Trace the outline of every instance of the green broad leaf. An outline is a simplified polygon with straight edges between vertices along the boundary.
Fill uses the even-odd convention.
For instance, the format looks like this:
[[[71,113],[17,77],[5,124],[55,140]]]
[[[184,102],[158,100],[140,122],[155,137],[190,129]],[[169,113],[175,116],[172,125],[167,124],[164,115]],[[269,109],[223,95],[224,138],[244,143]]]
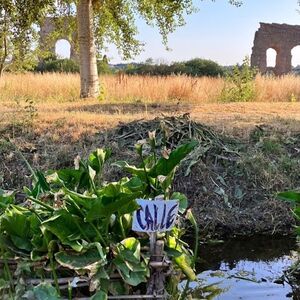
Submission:
[[[32,197],[37,198],[39,197],[40,193],[45,193],[49,191],[50,190],[50,186],[46,179],[44,175],[41,171],[36,171],[35,174],[35,181],[33,189],[31,190],[27,188],[26,191],[27,194]]]
[[[20,237],[19,236],[11,235],[9,236],[14,245],[18,248],[24,250],[29,251],[27,252],[31,251],[32,247],[31,241],[29,239]]]
[[[99,291],[90,298],[92,300],[105,300],[109,299],[107,297],[107,293],[104,293],[106,292],[99,290],[101,291]]]
[[[178,192],[174,192],[170,198],[172,200],[179,200],[179,211],[180,213],[184,213],[188,207],[188,201],[187,197],[183,194]]]
[[[114,296],[122,295],[126,295],[129,294],[129,288],[128,284],[126,284],[122,281],[111,281],[109,285],[109,292]]]
[[[90,176],[88,170],[85,170],[83,171],[78,184],[78,189],[87,190],[91,188],[91,181]]]
[[[181,252],[181,255],[173,257],[173,260],[177,265],[183,272],[187,277],[188,279],[193,281],[196,280],[196,275],[194,271],[191,266],[192,265],[191,258],[186,254],[181,246],[177,241],[175,237],[171,236],[170,235],[167,239],[167,245],[170,249],[174,249],[177,251]]]
[[[178,257],[182,255],[182,252],[178,251],[178,250],[166,247],[166,248],[165,250],[169,257]]]
[[[145,264],[142,261],[140,264],[136,264],[133,269],[128,267],[128,266],[125,261],[120,258],[118,258],[113,260],[113,262],[117,268],[123,280],[128,284],[132,286],[136,286],[143,282],[147,282],[147,276],[149,276],[149,272]]]
[[[137,196],[141,194],[135,194],[135,198],[130,200],[127,204],[125,204],[121,207],[118,210],[118,214],[122,216],[123,215],[130,214],[139,209],[140,206],[137,204],[136,199],[140,197],[139,196]]]
[[[47,177],[52,182],[56,183],[60,183],[67,187],[72,189],[78,185],[80,181],[80,179],[83,173],[83,170],[67,169],[63,169],[59,170]]]
[[[2,289],[6,289],[10,287],[10,285],[9,281],[5,281],[4,279],[0,278],[0,292]]]
[[[12,191],[8,192],[4,191],[5,190],[0,189],[0,209],[1,211],[1,207],[6,208],[8,204],[13,204],[14,202],[15,194],[16,193]]]
[[[63,188],[63,192],[78,205],[83,207],[89,210],[97,199],[96,195],[90,196],[84,195],[70,190],[66,188]]]
[[[62,209],[55,212],[55,215],[42,223],[42,227],[46,229],[56,236],[60,240],[62,244],[68,245],[76,251],[80,252],[83,248],[79,240],[86,238],[82,234],[86,226],[78,216],[72,215],[67,211]]]
[[[88,170],[90,179],[92,181],[94,181],[96,175],[96,171],[90,166],[88,166]]]
[[[103,266],[100,266],[95,273],[89,275],[90,279],[90,281],[89,290],[92,291],[99,290],[100,288],[104,291],[107,291],[109,286],[110,278],[107,272]]]
[[[300,235],[300,226],[297,226],[295,230],[296,233],[299,237]]]
[[[130,285],[133,286],[137,286],[142,283],[145,282],[147,282],[147,280],[146,276],[147,272],[143,272],[145,271],[141,272],[131,272],[129,278],[126,278],[125,282]]]
[[[29,256],[28,251],[24,250],[21,249],[16,247],[12,241],[9,236],[4,235],[0,235],[0,248],[8,249],[19,256],[23,257],[27,257]]]
[[[288,191],[286,192],[282,192],[277,194],[277,197],[281,200],[288,201],[300,204],[300,192],[296,191]]]
[[[158,161],[154,167],[149,171],[149,176],[154,177],[156,177],[160,175],[167,176],[168,176],[170,172],[172,172],[175,167],[178,166],[181,161],[198,145],[198,141],[193,141],[191,142],[183,145],[172,151],[167,159],[162,157]]]
[[[119,243],[114,251],[115,258],[113,262],[117,268],[121,276],[126,283],[130,285],[135,286],[143,282],[146,282],[149,275],[149,270],[145,263],[141,260],[140,249],[140,242],[135,238],[131,237],[123,240]]]
[[[130,277],[130,273],[131,271],[125,263],[124,259],[120,258],[122,257],[117,257],[117,258],[113,260],[113,262],[116,266],[120,274],[124,280],[129,279]]]
[[[46,192],[50,190],[50,186],[46,179],[44,175],[41,171],[36,171],[36,173],[38,180],[38,184],[40,185],[41,189],[42,192]]]
[[[61,298],[58,293],[54,287],[47,283],[42,283],[40,284],[32,289],[32,290],[27,291],[22,297],[22,299],[37,300],[60,300]]]
[[[147,178],[146,177],[145,170],[142,168],[138,168],[134,166],[130,165],[125,161],[118,161],[110,165],[115,166],[116,166],[131,174],[139,177],[142,181],[146,181]],[[147,168],[146,171],[149,171]]]
[[[11,240],[16,247],[23,250],[30,251],[31,249],[31,245],[30,241],[31,237],[30,232],[30,221],[29,217],[33,214],[27,209],[14,205],[10,205],[3,214],[0,219],[0,232],[2,233],[6,232],[7,236],[11,238]]]
[[[294,216],[299,220],[300,220],[300,206],[298,206],[294,208],[293,211]]]
[[[104,187],[98,191],[98,196],[102,196],[94,204],[88,212],[87,211],[86,220],[89,222],[101,218],[107,218],[114,214],[123,214],[130,213],[137,209],[135,201],[138,198],[142,196],[142,192],[132,192],[123,184],[119,182],[117,183],[111,183]]]
[[[140,255],[140,243],[136,238],[132,237],[125,239],[120,242],[121,245],[120,250],[121,252],[125,250],[130,250],[135,258],[138,260],[140,260],[141,256]]]
[[[124,183],[123,187],[127,189],[128,189],[133,192],[137,192],[141,191],[141,192],[145,191],[145,190],[147,186],[139,177],[132,177],[128,182]]]
[[[83,270],[91,271],[96,269],[105,264],[106,262],[106,256],[104,255],[102,249],[100,254],[97,248],[92,248],[85,251],[81,251],[81,253],[76,253],[68,252],[64,251],[56,253],[55,256],[56,261],[61,265],[66,268],[78,271]]]
[[[104,163],[111,155],[111,151],[106,149],[107,150],[101,149],[97,149],[91,153],[88,159],[88,163],[91,168],[98,174],[102,171]]]

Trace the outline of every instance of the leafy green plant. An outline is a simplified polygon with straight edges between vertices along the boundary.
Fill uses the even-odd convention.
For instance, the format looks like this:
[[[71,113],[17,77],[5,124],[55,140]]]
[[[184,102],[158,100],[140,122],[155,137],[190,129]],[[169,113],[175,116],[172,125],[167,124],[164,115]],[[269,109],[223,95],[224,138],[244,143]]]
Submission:
[[[44,173],[32,170],[33,176],[32,186],[24,188],[27,198],[26,202],[21,204],[16,203],[13,193],[6,193],[0,190],[0,258],[14,258],[18,256],[21,260],[30,263],[31,276],[52,277],[56,290],[50,290],[44,285],[32,289],[31,293],[51,293],[51,299],[59,299],[60,292],[58,278],[66,273],[75,276],[85,275],[89,279],[90,291],[96,292],[94,298],[106,299],[108,294],[114,295],[131,293],[138,285],[142,290],[150,275],[149,263],[149,253],[141,251],[142,247],[149,243],[147,234],[138,234],[131,230],[132,214],[138,207],[136,202],[137,198],[152,199],[163,194],[164,199],[178,199],[180,206],[180,215],[177,225],[170,232],[160,234],[160,238],[165,242],[167,255],[172,259],[176,272],[180,274],[178,280],[184,276],[189,280],[195,280],[194,266],[195,260],[189,247],[182,239],[184,232],[184,219],[189,220],[196,226],[190,211],[186,212],[188,203],[185,196],[172,190],[172,184],[177,166],[197,146],[197,142],[192,141],[172,151],[158,145],[154,132],[150,132],[148,141],[140,141],[135,148],[141,162],[137,167],[125,161],[117,161],[111,165],[119,167],[131,175],[114,182],[105,182],[102,177],[103,166],[111,156],[110,150],[98,149],[91,153],[86,160],[78,159],[75,169],[63,169]],[[180,296],[176,287],[172,292],[175,300]],[[111,282],[110,278],[118,274],[119,280]],[[0,275],[7,282],[7,275],[0,271]],[[3,285],[3,296],[7,291],[7,285]],[[41,262],[38,268],[34,267],[36,262]]]
[[[300,191],[285,191],[287,192],[282,192],[277,195],[279,199],[284,200],[282,201],[287,201],[293,204],[293,213],[297,221],[300,221]],[[299,237],[300,235],[300,226],[297,226],[296,228],[296,232]]]
[[[250,64],[249,57],[245,57],[241,66],[236,65],[231,72],[226,75],[225,80],[225,84],[220,97],[220,100],[224,102],[245,102],[253,100],[255,96],[255,89],[254,80],[257,72],[256,69],[251,68]]]
[[[79,73],[79,63],[72,59],[63,58],[65,59],[54,57],[56,56],[51,56],[47,58],[42,62],[35,68],[35,71],[40,72],[50,72],[69,73]]]

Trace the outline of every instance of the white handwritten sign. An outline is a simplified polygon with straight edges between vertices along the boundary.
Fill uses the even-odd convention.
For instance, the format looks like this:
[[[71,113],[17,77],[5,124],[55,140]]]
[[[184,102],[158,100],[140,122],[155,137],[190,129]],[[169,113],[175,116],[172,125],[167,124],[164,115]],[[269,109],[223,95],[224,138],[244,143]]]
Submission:
[[[133,222],[132,229],[139,232],[160,232],[167,231],[171,230],[175,223],[178,211],[179,204],[177,200],[152,200],[138,199],[137,202],[140,207],[134,214],[133,218]]]

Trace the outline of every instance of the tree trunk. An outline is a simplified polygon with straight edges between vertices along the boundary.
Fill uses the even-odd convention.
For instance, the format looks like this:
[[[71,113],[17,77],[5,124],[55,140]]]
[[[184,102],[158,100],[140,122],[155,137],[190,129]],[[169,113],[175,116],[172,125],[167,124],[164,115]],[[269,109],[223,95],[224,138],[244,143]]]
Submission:
[[[97,67],[96,52],[93,27],[93,9],[92,0],[79,0],[77,6],[77,12],[78,34],[79,47],[80,59],[80,68],[81,90],[80,95],[82,98],[97,97],[99,93],[99,84]]]

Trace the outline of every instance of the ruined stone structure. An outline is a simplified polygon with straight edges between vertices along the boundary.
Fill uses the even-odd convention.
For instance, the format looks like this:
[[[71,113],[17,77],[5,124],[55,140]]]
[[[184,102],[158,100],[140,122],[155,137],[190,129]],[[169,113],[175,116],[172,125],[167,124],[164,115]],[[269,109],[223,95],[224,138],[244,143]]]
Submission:
[[[78,59],[77,42],[77,33],[74,29],[74,24],[76,21],[74,17],[65,17],[61,19],[57,19],[49,17],[47,17],[41,26],[39,34],[40,34],[40,45],[42,50],[48,50],[51,54],[55,55],[55,45],[58,40],[62,39],[67,40],[70,44],[70,58],[76,60]]]
[[[275,50],[277,54],[276,59],[276,65],[273,71],[275,75],[282,75],[291,72],[292,68],[291,62],[292,58],[291,52],[294,47],[300,45],[300,26],[298,25],[277,24],[275,23],[270,24],[264,23],[260,23],[260,27],[255,34],[254,45],[252,49],[251,64],[253,66],[258,67],[261,73],[265,73],[268,71],[267,64],[267,51],[270,47]]]

